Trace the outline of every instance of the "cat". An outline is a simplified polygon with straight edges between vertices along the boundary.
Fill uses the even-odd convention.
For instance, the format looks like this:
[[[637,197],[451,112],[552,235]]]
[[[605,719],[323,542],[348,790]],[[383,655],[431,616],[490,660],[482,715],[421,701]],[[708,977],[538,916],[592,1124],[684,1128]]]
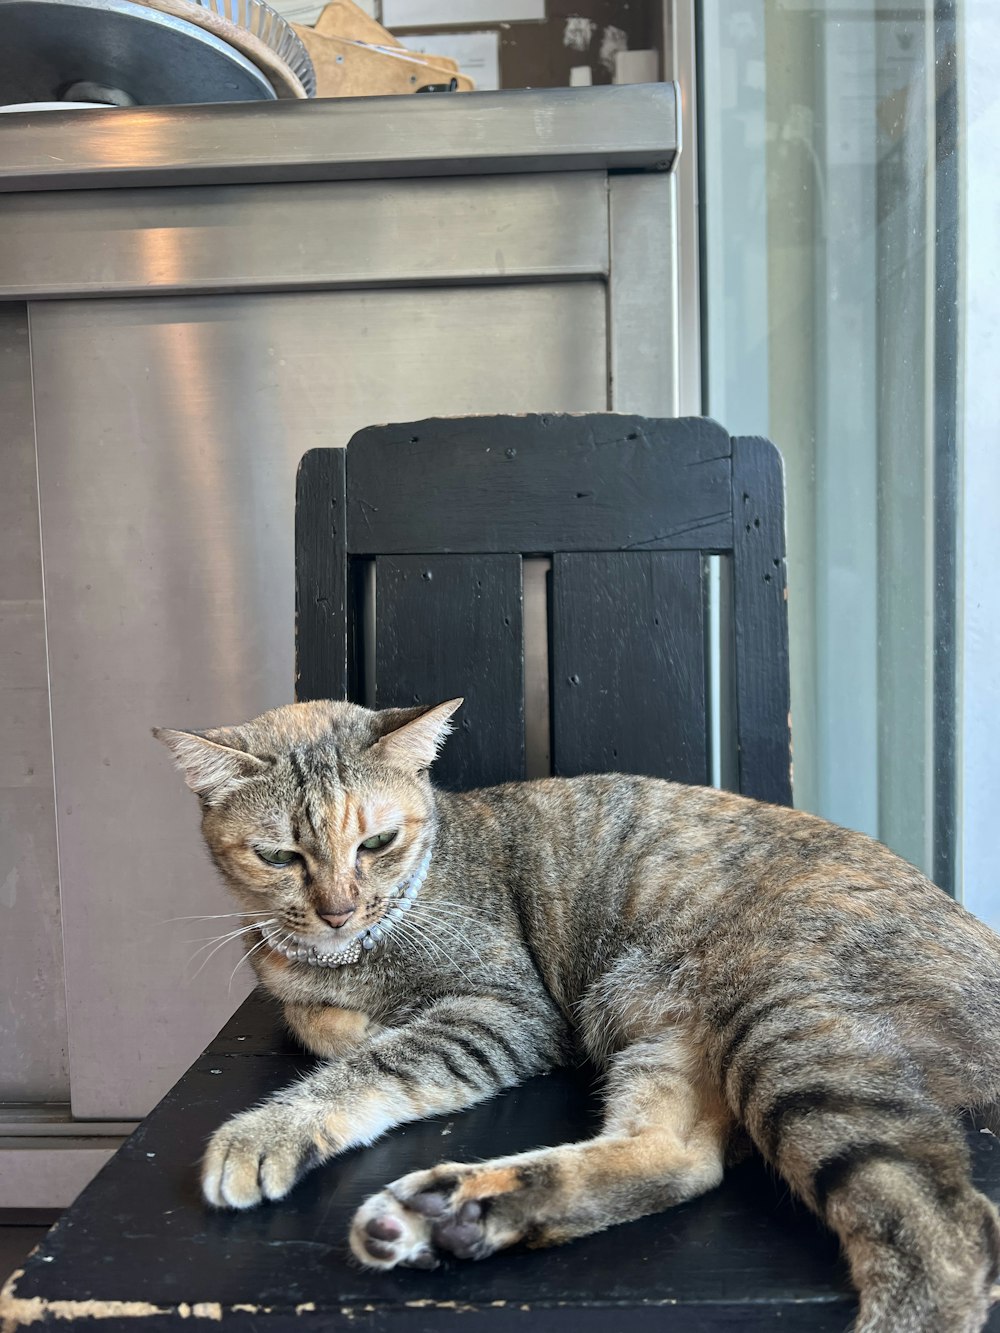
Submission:
[[[202,732],[157,730],[201,802],[203,837],[246,918],[243,939],[261,984],[281,1002],[291,1032],[324,1062],[304,1080],[229,1120],[212,1136],[201,1169],[206,1202],[237,1210],[284,1197],[306,1170],[409,1120],[457,1111],[584,1053],[605,1071],[604,1127],[592,1140],[479,1163],[444,1163],[402,1177],[360,1206],[349,1233],[353,1255],[371,1268],[434,1267],[442,1254],[477,1260],[514,1243],[548,1247],[663,1209],[718,1186],[728,1157],[749,1139],[798,1196],[838,1234],[861,1300],[856,1333],[970,1333],[983,1327],[1000,1264],[1000,1224],[995,1206],[973,1188],[959,1108],[974,1108],[1000,1129],[1000,938],[883,845],[809,815],[720,791],[624,775],[553,778],[455,794],[435,789],[428,773],[461,702],[374,712],[343,701],[283,706],[243,725]]]

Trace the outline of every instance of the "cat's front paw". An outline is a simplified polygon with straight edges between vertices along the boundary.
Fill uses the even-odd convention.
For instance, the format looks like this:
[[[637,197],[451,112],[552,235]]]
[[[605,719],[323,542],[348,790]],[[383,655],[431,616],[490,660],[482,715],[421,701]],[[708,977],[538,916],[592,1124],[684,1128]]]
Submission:
[[[443,1164],[430,1170],[410,1173],[366,1201],[356,1213],[350,1232],[350,1246],[356,1258],[370,1268],[387,1269],[397,1266],[435,1268],[446,1254],[461,1259],[481,1259],[522,1239],[524,1228],[523,1209],[504,1206],[524,1187],[516,1169]]]
[[[254,1207],[266,1199],[275,1200],[284,1197],[306,1172],[330,1155],[330,1146],[324,1138],[321,1123],[312,1115],[280,1103],[271,1103],[237,1115],[221,1126],[212,1137],[202,1163],[202,1189],[205,1200],[215,1207],[243,1209]]]

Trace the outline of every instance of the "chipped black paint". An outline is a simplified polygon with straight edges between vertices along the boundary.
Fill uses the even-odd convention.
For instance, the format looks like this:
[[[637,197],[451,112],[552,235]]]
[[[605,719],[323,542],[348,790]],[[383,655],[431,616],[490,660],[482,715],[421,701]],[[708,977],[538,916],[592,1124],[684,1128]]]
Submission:
[[[214,1324],[217,1305],[222,1327],[234,1333],[339,1328],[427,1333],[473,1324],[488,1333],[606,1333],[610,1320],[632,1330],[709,1333],[725,1330],[843,1333],[855,1305],[832,1238],[755,1160],[730,1171],[720,1189],[674,1210],[549,1251],[505,1251],[481,1265],[455,1263],[436,1271],[363,1272],[349,1259],[345,1239],[354,1208],[383,1183],[440,1160],[444,1133],[448,1155],[466,1161],[587,1136],[596,1130],[597,1101],[586,1093],[587,1073],[539,1078],[465,1114],[406,1126],[368,1149],[348,1154],[308,1176],[283,1203],[236,1215],[206,1210],[197,1193],[197,1158],[203,1142],[223,1117],[278,1089],[314,1064],[282,1034],[272,1002],[254,995],[63,1218],[28,1264],[13,1296],[42,1320],[64,1328],[56,1301],[137,1302],[154,1307],[149,1314],[78,1315],[102,1328],[147,1333]],[[1000,1140],[970,1129],[976,1184],[1000,1201]],[[1000,1332],[1000,1309],[988,1327]]]

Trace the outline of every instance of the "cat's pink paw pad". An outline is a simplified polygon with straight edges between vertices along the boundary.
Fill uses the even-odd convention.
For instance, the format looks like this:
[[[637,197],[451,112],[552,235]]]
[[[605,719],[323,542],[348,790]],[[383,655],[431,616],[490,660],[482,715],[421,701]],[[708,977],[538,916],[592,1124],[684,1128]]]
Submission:
[[[367,1266],[381,1268],[404,1266],[430,1268],[436,1267],[443,1253],[462,1259],[479,1259],[492,1252],[495,1247],[487,1238],[484,1205],[477,1200],[455,1201],[456,1182],[437,1179],[425,1189],[413,1188],[414,1178],[405,1178],[367,1201],[355,1216],[350,1241],[355,1256]],[[417,1180],[425,1173],[415,1173]]]
[[[431,1239],[431,1224],[423,1217],[410,1211],[387,1190],[369,1199],[359,1210],[353,1222],[350,1235],[350,1246],[356,1258],[368,1267],[387,1269],[397,1266],[432,1268],[438,1265]]]
[[[403,1225],[396,1219],[390,1216],[376,1216],[367,1223],[366,1234],[373,1239],[383,1242],[398,1240],[403,1234]]]

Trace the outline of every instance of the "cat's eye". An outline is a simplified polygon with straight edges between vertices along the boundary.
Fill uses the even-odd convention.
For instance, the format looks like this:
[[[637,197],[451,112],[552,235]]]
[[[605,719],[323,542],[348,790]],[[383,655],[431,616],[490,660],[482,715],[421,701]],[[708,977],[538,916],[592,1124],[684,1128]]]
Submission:
[[[375,835],[362,841],[361,846],[364,850],[375,851],[387,846],[394,841],[398,834],[398,830],[389,830]]]
[[[267,864],[276,867],[285,867],[293,863],[297,858],[297,853],[287,849],[267,849],[255,848],[256,852],[259,858]]]

